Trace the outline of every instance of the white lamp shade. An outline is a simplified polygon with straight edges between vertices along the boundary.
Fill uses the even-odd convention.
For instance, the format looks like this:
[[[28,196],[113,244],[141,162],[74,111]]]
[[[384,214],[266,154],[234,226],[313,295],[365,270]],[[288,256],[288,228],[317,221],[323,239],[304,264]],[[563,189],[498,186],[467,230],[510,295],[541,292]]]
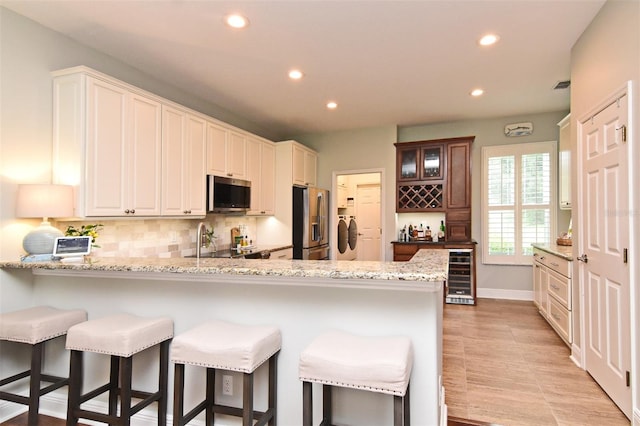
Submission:
[[[42,217],[43,221],[40,226],[28,233],[23,240],[23,247],[28,254],[52,254],[56,237],[64,236],[61,231],[51,226],[46,218],[69,217],[73,216],[73,187],[68,185],[36,184],[23,184],[18,186],[18,193],[16,207],[16,216],[25,218]]]
[[[73,187],[69,185],[39,184],[22,184],[18,186],[18,191],[16,207],[16,216],[26,218],[50,218],[71,217],[73,214]]]

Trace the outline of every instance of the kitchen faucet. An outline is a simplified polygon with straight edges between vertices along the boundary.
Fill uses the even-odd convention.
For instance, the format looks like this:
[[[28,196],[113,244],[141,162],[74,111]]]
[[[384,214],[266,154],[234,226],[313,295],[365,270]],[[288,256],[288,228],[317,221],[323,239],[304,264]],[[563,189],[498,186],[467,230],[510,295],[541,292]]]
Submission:
[[[203,238],[205,237],[207,230],[204,222],[200,222],[198,225],[197,233],[196,246],[196,258],[199,259],[201,254],[201,249],[204,244],[203,243]]]

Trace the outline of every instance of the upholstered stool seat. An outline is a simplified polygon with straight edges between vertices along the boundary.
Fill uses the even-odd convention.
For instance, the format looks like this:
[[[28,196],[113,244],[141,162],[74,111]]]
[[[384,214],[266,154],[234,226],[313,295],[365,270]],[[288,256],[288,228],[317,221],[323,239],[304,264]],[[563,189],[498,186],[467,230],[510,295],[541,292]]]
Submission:
[[[104,423],[129,425],[131,416],[155,401],[158,405],[158,425],[166,425],[169,345],[173,336],[173,322],[169,317],[146,318],[124,313],[89,321],[71,327],[67,334],[66,346],[71,352],[69,393],[67,417],[67,425],[77,425],[79,418],[92,420]],[[157,393],[132,390],[132,359],[135,354],[155,346],[159,346],[159,372]],[[91,352],[108,355],[111,359],[110,378],[108,383],[84,394],[82,393],[83,377],[83,352]],[[81,409],[81,404],[107,391],[109,392],[109,414]],[[142,400],[132,406],[132,397]],[[120,400],[120,411],[118,415],[118,400]]]
[[[68,378],[50,375],[42,373],[42,367],[44,344],[48,341],[66,334],[69,327],[87,320],[87,313],[83,310],[62,310],[47,306],[38,306],[0,315],[0,340],[22,343],[31,345],[31,364],[30,369],[7,378],[0,380],[0,387],[30,376],[30,388],[28,397],[13,393],[0,391],[0,399],[29,406],[28,425],[34,425],[38,423],[39,397],[68,384]],[[41,389],[41,382],[52,383],[48,386]]]
[[[413,362],[413,350],[411,340],[405,336],[377,337],[359,336],[340,331],[329,331],[314,339],[300,355],[299,370],[299,377],[303,384],[303,426],[312,426],[312,383],[319,383],[323,385],[323,425],[331,425],[331,386],[351,388],[392,395],[394,396],[394,422],[396,426],[410,424],[409,391],[410,378]]]
[[[253,419],[257,420],[259,425],[276,425],[276,398],[277,356],[281,348],[281,334],[278,328],[271,326],[250,326],[215,320],[205,323],[177,336],[172,343],[171,360],[175,364],[174,389],[174,425],[185,425],[204,409],[207,425],[213,424],[214,414],[218,413],[242,417],[244,426],[253,425]],[[235,371],[243,373],[243,407],[239,408],[215,404],[215,370]],[[205,399],[188,413],[184,415],[184,374],[185,364],[207,368],[206,385],[207,390]],[[263,412],[253,410],[253,378],[255,370],[268,360],[269,362],[269,391],[267,410]]]

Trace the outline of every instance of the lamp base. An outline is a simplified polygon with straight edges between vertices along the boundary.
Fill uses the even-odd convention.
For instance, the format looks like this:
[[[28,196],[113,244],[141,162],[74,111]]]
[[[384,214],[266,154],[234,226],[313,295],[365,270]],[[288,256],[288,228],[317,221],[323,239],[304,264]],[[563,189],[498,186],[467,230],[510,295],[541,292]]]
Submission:
[[[23,249],[29,254],[52,254],[54,246],[55,240],[58,237],[63,237],[64,235],[61,231],[56,228],[52,227],[48,221],[43,221],[40,226],[34,229],[25,236],[23,240]]]

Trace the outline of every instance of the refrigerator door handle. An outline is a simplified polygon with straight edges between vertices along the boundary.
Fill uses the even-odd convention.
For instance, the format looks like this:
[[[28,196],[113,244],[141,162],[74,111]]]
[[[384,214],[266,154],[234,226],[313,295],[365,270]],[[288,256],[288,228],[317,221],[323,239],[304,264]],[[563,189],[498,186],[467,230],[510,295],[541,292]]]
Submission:
[[[322,213],[324,210],[324,198],[322,193],[319,193],[317,197],[318,197],[317,208],[317,218],[319,225],[319,230],[316,241],[320,241],[323,239],[324,233],[323,219]]]

